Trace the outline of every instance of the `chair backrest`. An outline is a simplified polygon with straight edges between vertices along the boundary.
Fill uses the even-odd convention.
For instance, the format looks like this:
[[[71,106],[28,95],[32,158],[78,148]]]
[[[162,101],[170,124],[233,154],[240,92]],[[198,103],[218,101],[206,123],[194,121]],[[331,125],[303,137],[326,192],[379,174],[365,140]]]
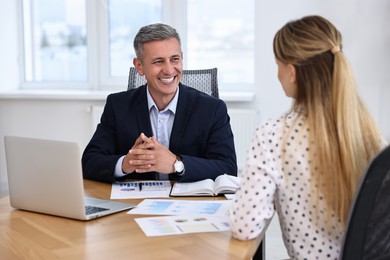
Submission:
[[[345,260],[349,260],[370,259],[374,260],[390,259],[390,145],[379,153],[371,162],[362,180],[359,188],[356,193],[354,201],[352,205],[346,229],[343,240],[343,245],[341,250],[340,259]]]
[[[212,68],[210,69],[187,70],[183,70],[181,82],[183,84],[189,86],[218,98],[219,96],[218,87],[217,72],[217,68]],[[140,86],[146,84],[145,76],[140,76],[134,67],[130,67],[128,83],[128,89],[138,88]]]

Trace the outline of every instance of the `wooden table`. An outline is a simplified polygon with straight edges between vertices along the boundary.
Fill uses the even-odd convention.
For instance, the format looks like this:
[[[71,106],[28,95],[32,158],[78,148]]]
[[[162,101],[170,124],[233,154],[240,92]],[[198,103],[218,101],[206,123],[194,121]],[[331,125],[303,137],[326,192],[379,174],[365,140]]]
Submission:
[[[260,238],[249,241],[241,241],[231,238],[231,232],[202,233],[154,237],[147,237],[134,220],[138,215],[130,215],[123,212],[86,222],[13,209],[9,203],[9,197],[6,195],[0,198],[0,259],[107,259],[111,260],[122,259],[181,259],[251,259],[261,242]],[[110,184],[84,180],[86,195],[109,200],[111,188]],[[142,200],[120,200],[136,204]],[[219,198],[206,198],[210,200]]]

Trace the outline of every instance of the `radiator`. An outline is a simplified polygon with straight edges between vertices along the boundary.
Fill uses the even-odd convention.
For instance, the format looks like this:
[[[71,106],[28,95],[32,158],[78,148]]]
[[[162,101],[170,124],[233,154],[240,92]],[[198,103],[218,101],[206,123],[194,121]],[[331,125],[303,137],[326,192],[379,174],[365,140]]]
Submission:
[[[231,125],[234,136],[235,148],[236,149],[237,161],[239,173],[244,169],[245,163],[248,148],[254,131],[258,124],[259,118],[259,114],[257,110],[253,109],[239,109],[233,108],[235,109],[229,109],[228,111],[231,121]]]
[[[245,165],[245,161],[248,147],[253,132],[258,123],[258,112],[254,109],[238,109],[234,108],[228,110],[229,115],[231,120],[231,125],[234,136],[235,145],[237,157],[237,161],[239,172],[242,170]],[[103,111],[104,106],[91,106],[92,118],[92,128],[94,132],[98,123],[100,122],[100,118]]]

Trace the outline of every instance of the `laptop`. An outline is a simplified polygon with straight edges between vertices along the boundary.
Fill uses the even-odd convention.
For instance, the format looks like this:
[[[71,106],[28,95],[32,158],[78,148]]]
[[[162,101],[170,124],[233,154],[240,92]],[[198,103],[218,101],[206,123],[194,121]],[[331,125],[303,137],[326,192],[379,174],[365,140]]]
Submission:
[[[137,205],[107,200],[97,199],[84,196],[84,190],[81,163],[80,149],[78,143],[11,136],[4,136],[10,202],[12,207],[19,209],[81,220],[89,220],[133,208]]]

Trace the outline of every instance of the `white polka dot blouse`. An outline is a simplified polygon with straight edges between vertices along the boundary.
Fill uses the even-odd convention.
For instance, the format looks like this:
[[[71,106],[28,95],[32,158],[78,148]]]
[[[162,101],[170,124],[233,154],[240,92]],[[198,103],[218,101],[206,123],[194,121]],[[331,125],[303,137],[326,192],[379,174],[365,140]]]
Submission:
[[[285,246],[291,259],[338,259],[343,233],[343,228],[339,220],[334,220],[332,228],[327,228],[325,217],[323,213],[327,210],[325,204],[320,201],[314,205],[310,200],[315,197],[310,187],[311,176],[315,174],[310,172],[308,153],[308,130],[304,123],[304,117],[293,112],[276,119],[268,120],[259,126],[254,133],[248,153],[245,170],[241,173],[241,183],[234,202],[229,212],[230,223],[233,237],[242,240],[254,239],[261,233],[276,211],[279,218]]]

